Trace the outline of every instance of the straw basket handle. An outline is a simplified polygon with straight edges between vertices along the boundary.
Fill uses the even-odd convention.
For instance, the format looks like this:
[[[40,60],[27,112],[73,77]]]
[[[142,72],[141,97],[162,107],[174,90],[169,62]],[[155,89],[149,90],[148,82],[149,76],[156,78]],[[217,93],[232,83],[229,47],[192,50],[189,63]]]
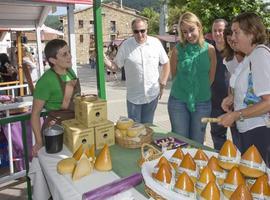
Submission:
[[[161,156],[162,154],[162,152],[153,146],[147,143],[143,143],[141,147],[141,158],[145,160],[146,161],[150,161],[155,159]],[[147,148],[148,148],[148,150],[144,150]]]

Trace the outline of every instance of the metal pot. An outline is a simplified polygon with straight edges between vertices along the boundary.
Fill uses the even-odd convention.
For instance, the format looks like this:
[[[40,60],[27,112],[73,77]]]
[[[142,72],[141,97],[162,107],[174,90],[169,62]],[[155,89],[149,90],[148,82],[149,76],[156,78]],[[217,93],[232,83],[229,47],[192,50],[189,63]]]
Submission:
[[[43,133],[45,137],[45,148],[47,153],[57,153],[61,151],[63,147],[63,134],[64,130],[62,126],[55,124],[45,129]]]

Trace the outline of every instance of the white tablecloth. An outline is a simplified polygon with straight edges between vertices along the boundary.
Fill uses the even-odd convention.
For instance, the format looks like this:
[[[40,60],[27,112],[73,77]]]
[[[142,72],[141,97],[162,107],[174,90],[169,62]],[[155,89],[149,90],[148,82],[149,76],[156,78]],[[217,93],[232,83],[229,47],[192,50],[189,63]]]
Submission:
[[[101,172],[95,171],[89,175],[77,181],[72,181],[71,175],[61,175],[57,173],[56,168],[57,163],[62,159],[72,155],[64,146],[62,151],[56,154],[47,154],[44,147],[40,150],[38,154],[38,158],[33,159],[32,163],[30,168],[29,175],[33,183],[33,199],[44,200],[48,200],[49,197],[52,196],[54,200],[82,200],[82,194],[86,192],[113,181],[120,178],[112,171],[108,172]],[[121,193],[111,198],[117,200],[123,199],[128,200],[132,199],[141,200],[146,200],[146,198],[136,190],[132,188],[132,189]]]

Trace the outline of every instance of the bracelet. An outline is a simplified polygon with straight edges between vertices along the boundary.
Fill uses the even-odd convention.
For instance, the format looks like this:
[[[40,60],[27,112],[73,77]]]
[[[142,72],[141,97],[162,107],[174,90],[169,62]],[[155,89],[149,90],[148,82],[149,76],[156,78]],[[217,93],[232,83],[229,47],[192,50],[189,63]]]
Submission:
[[[239,115],[239,121],[242,122],[245,120],[245,119],[241,110],[238,111]]]

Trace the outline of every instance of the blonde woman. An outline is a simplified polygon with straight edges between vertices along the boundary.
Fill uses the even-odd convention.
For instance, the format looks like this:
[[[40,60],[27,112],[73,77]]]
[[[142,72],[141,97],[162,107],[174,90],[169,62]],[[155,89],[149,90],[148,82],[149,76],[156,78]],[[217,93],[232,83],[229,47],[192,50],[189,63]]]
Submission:
[[[168,110],[172,128],[172,132],[177,133],[201,143],[204,141],[205,131],[206,125],[201,123],[201,118],[210,116],[211,110],[211,101],[210,103],[211,94],[210,87],[215,77],[216,61],[216,56],[214,47],[205,41],[203,35],[202,24],[196,15],[190,12],[186,12],[180,17],[178,25],[179,25],[179,31],[180,41],[173,50],[170,62],[172,75],[173,79],[171,91],[168,103]]]

